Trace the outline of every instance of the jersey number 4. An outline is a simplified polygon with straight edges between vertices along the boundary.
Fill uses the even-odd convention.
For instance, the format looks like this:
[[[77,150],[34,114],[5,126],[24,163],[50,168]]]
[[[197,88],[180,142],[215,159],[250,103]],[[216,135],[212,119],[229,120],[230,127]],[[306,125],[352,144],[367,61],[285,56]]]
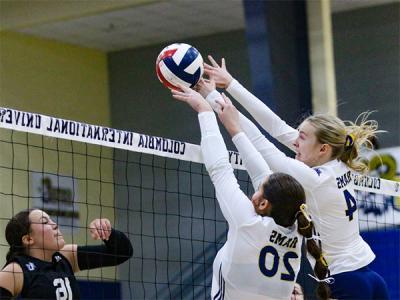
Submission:
[[[56,293],[56,299],[59,300],[71,300],[73,299],[72,294],[72,292],[70,284],[68,277],[63,278],[58,278],[54,279],[53,284],[56,288],[57,286]]]
[[[275,248],[271,246],[266,246],[260,251],[259,262],[259,267],[262,274],[268,277],[273,277],[277,273],[280,260],[279,254]],[[287,271],[287,273],[281,273],[280,279],[287,281],[294,281],[296,276],[292,266],[290,264],[289,259],[298,259],[298,255],[294,252],[290,251],[284,254],[282,260]],[[269,269],[266,265],[266,256],[269,254],[273,256],[273,261],[272,265]]]
[[[356,201],[354,197],[348,190],[344,190],[344,195],[346,202],[347,206],[347,210],[345,211],[346,215],[347,216],[349,217],[349,221],[352,221],[354,212],[357,210],[357,205]]]

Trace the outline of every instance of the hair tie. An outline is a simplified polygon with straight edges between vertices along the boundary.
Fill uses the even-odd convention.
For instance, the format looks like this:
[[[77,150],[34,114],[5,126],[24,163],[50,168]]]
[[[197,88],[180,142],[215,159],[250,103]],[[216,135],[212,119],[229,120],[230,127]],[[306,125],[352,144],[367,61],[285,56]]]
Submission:
[[[320,282],[324,282],[328,284],[331,284],[335,282],[335,279],[333,277],[329,277],[322,279],[320,279],[310,274],[307,275],[309,276],[315,280],[315,281]]]
[[[307,208],[306,203],[305,205],[304,203],[300,205],[299,210],[300,211],[297,211],[295,215],[295,219],[297,219],[297,218],[300,213],[303,214],[306,219],[310,222],[311,222],[311,218],[309,216],[307,212]]]
[[[321,254],[318,260],[326,267],[328,267],[328,264],[326,260],[323,255],[324,254]]]
[[[307,207],[308,208],[306,204],[304,203],[300,205],[300,211],[309,222],[311,222],[311,219],[307,211]]]
[[[311,226],[311,222],[307,222],[309,223],[307,225],[303,227],[299,227],[300,230],[304,230],[309,228]]]
[[[321,238],[320,237],[316,235],[312,235],[311,237],[305,237],[306,242],[308,240],[320,240],[321,242]]]
[[[307,205],[303,203],[303,204],[300,205],[300,210],[296,212],[295,217],[296,220],[298,216],[301,212],[308,222],[308,224],[307,225],[303,227],[299,227],[300,230],[304,230],[309,228],[311,225],[311,219],[308,214],[307,211]]]
[[[352,148],[354,144],[354,140],[355,140],[354,134],[350,133],[351,134],[346,135],[346,137],[344,146],[346,150],[348,150]]]

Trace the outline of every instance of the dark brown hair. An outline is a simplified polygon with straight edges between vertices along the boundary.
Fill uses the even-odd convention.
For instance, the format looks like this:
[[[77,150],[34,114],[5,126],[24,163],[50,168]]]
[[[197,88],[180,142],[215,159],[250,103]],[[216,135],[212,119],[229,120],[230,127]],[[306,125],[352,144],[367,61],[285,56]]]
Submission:
[[[305,193],[303,188],[297,180],[288,174],[277,172],[270,175],[267,181],[263,182],[263,197],[271,203],[271,208],[269,214],[269,216],[273,218],[276,224],[285,227],[292,226],[296,220],[295,216],[298,211],[301,204],[305,203]]]
[[[328,265],[317,242],[312,238],[314,229],[313,223],[307,215],[307,213],[302,210],[296,216],[298,224],[298,232],[306,238],[306,249],[316,261],[314,268],[314,272],[315,276],[319,279],[325,279],[329,273]],[[326,282],[319,282],[316,291],[318,298],[323,299],[329,299],[331,294],[329,286]]]
[[[306,247],[308,252],[315,258],[316,262],[314,269],[314,273],[318,279],[325,279],[328,273],[328,266],[322,254],[321,249],[312,237],[313,230],[314,226],[304,209],[305,199],[305,193],[303,188],[299,182],[293,177],[287,174],[281,173],[272,173],[263,185],[263,197],[269,201],[271,205],[269,216],[273,218],[276,224],[285,227],[291,227],[297,219],[298,232],[306,238]],[[330,289],[326,282],[319,282],[316,293],[320,299],[328,299],[330,296]]]
[[[22,237],[25,235],[30,233],[30,229],[31,223],[29,219],[29,214],[34,209],[28,209],[21,211],[14,216],[9,221],[6,226],[5,233],[6,239],[10,247],[6,257],[7,264],[11,260],[16,256],[25,254],[25,248],[22,242]]]

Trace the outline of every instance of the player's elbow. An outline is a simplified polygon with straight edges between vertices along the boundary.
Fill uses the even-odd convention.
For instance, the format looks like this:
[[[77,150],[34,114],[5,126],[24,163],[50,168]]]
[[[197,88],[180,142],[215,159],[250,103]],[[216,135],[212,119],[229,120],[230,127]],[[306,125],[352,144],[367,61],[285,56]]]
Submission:
[[[232,166],[230,164],[227,158],[223,158],[216,160],[211,163],[209,163],[205,164],[207,170],[210,175],[211,176],[216,175],[227,172],[233,172]]]
[[[129,243],[127,251],[127,256],[126,260],[132,258],[134,252],[133,247],[130,241],[129,242]]]
[[[127,238],[125,241],[124,245],[121,248],[120,252],[118,256],[118,264],[120,264],[132,258],[134,252],[133,247],[131,241]]]

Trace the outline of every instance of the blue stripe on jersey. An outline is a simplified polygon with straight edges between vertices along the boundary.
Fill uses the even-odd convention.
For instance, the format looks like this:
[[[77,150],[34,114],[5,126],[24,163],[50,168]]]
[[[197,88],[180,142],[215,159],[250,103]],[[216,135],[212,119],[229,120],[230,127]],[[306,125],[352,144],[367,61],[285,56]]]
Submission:
[[[222,282],[222,291],[221,298],[219,299],[223,300],[225,295],[225,281],[223,277],[222,278],[222,274],[221,272]]]
[[[222,300],[224,299],[225,289],[225,283],[224,279],[222,275],[222,265],[221,263],[219,270],[219,290],[217,294],[213,297],[213,300]]]

